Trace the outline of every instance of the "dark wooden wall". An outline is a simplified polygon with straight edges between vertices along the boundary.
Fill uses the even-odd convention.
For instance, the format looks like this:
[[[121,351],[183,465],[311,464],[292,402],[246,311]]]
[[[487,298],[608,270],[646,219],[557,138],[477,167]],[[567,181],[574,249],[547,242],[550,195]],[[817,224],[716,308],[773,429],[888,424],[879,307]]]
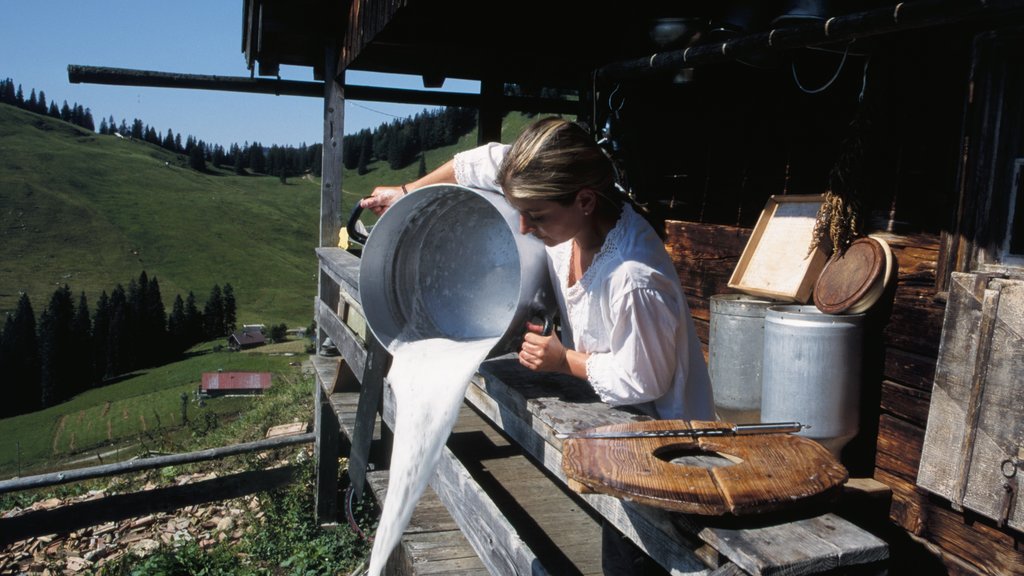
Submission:
[[[843,461],[855,477],[873,477],[893,490],[886,519],[875,525],[892,544],[892,573],[937,574],[1024,574],[1022,535],[971,513],[954,511],[948,502],[915,486],[941,336],[945,299],[937,278],[943,235],[952,229],[959,191],[957,179],[972,30],[938,29],[874,42],[864,103],[859,101],[865,58],[848,56],[845,69],[829,90],[813,96],[795,88],[788,61],[773,69],[743,69],[738,64],[716,70],[697,70],[696,83],[659,92],[632,86],[621,116],[653,129],[632,129],[627,139],[629,175],[640,197],[665,224],[666,243],[676,264],[702,339],[706,346],[711,295],[728,292],[727,282],[769,194],[824,193],[829,171],[858,112],[866,114],[861,196],[866,233],[880,233],[892,247],[899,266],[898,282],[870,312],[866,333],[861,432],[843,452]],[[819,85],[839,59],[836,54],[815,54],[818,63],[805,66],[804,85]]]

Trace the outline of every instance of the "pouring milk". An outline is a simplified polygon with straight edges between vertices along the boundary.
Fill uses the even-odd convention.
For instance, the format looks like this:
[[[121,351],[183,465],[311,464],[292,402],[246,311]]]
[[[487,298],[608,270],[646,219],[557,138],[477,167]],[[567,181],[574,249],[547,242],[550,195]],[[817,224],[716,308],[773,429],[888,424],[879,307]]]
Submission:
[[[371,554],[369,576],[379,575],[391,553],[397,544],[434,470],[448,436],[455,422],[470,379],[499,338],[462,342],[440,338],[404,342],[398,339],[389,346],[393,361],[388,378],[393,390],[396,406],[393,446],[389,484]]]

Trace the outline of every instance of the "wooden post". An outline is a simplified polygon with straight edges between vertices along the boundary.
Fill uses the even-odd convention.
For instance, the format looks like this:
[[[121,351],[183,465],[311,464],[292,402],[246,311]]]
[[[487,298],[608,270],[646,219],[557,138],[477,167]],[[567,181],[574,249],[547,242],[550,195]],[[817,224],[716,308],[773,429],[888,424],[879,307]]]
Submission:
[[[316,484],[315,509],[317,522],[322,525],[336,524],[338,520],[338,458],[340,450],[340,425],[328,398],[319,382],[317,381],[315,397],[315,432]]]
[[[481,98],[478,116],[478,144],[484,144],[490,142],[497,142],[501,140],[502,109],[501,104],[503,92],[503,82],[499,80],[486,79],[481,82]]]
[[[383,383],[390,357],[387,351],[374,335],[368,332],[366,339],[366,358],[363,372],[350,453],[348,470],[352,488],[356,496],[361,498],[364,486],[372,441],[377,415],[382,410],[383,394]]]
[[[336,44],[332,42],[327,45],[325,52],[324,128],[322,159],[321,210],[319,247],[337,246],[341,227],[342,154],[344,110],[344,72],[337,69],[338,56]],[[317,460],[316,499],[316,516],[319,523],[336,523],[338,506],[337,497],[338,463],[340,428],[329,402],[323,393],[321,386],[317,383],[315,412],[316,424],[315,456]],[[318,276],[318,300],[324,302],[338,302],[339,287],[321,272]],[[314,312],[317,319],[317,346],[326,338],[318,312],[323,308],[317,304]]]

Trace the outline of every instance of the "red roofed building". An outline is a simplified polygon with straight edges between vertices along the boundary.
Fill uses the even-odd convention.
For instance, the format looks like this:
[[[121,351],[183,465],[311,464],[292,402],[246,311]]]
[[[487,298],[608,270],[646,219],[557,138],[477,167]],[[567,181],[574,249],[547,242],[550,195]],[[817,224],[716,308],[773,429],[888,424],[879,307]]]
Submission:
[[[267,372],[209,372],[203,374],[200,393],[210,396],[236,395],[243,394],[261,394],[271,386],[271,374]]]

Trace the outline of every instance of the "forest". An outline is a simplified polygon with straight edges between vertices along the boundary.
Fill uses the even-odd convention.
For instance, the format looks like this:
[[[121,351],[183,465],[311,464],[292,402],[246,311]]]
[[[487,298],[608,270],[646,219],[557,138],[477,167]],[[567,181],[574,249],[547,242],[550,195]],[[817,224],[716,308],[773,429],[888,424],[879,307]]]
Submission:
[[[0,386],[5,392],[6,400],[0,408],[0,418],[23,414],[60,403],[83,391],[115,381],[117,377],[141,368],[156,366],[181,357],[187,349],[198,343],[223,337],[235,331],[237,305],[232,285],[214,285],[201,311],[192,290],[184,299],[180,294],[175,297],[171,313],[167,315],[157,277],[150,278],[144,270],[139,277],[100,295],[94,309],[90,308],[84,291],[76,299],[68,285],[56,289],[37,318],[28,293],[21,293],[15,313],[7,315],[0,336]]]

